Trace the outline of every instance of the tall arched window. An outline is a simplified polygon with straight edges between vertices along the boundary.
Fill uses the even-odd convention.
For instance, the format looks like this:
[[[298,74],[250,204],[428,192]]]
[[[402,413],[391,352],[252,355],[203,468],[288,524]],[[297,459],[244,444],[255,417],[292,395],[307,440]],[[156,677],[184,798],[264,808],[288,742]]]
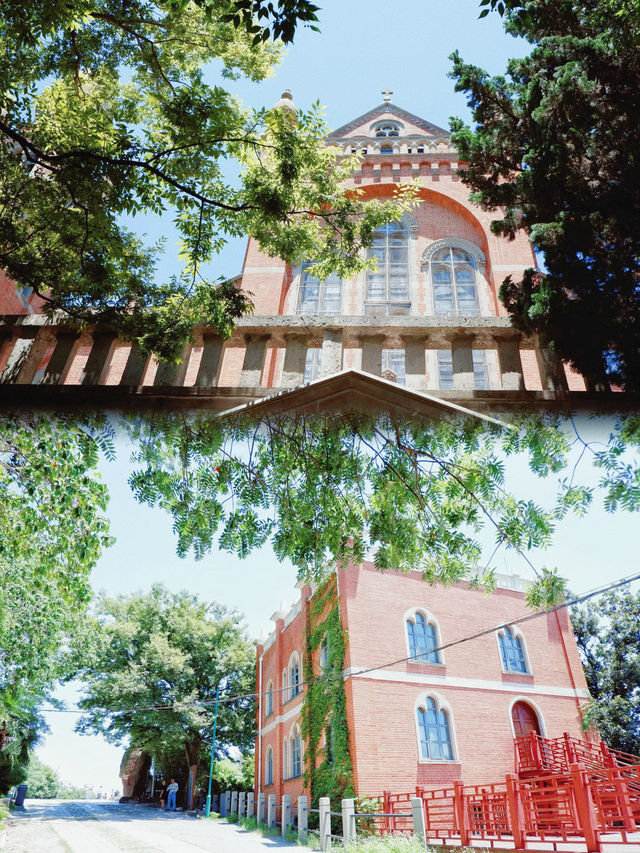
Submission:
[[[301,281],[297,312],[305,314],[324,315],[340,314],[342,302],[342,280],[334,274],[323,280],[316,278],[308,263],[303,265],[301,273]]]
[[[289,666],[289,698],[292,699],[300,694],[300,672],[299,659],[297,653],[294,652],[290,659]]]
[[[503,667],[506,672],[512,672],[527,673],[528,669],[524,652],[522,641],[509,627],[501,629],[498,633],[498,637]]]
[[[288,701],[288,687],[287,670],[286,668],[282,670],[281,699],[282,705]]]
[[[480,312],[477,289],[477,266],[475,258],[468,252],[455,246],[447,246],[436,251],[431,258],[431,276],[434,298],[434,308],[436,316],[477,316]]]
[[[289,748],[288,738],[284,737],[283,741],[282,764],[282,779],[285,780],[289,778]]]
[[[303,775],[302,774],[301,734],[299,726],[296,724],[292,730],[291,741],[291,777],[295,777]]]
[[[438,708],[433,698],[427,697],[425,707],[419,707],[417,713],[417,719],[420,743],[421,757],[425,759],[438,760],[453,760],[453,754],[448,714],[446,710]]]
[[[437,649],[438,644],[436,630],[434,625],[427,621],[422,613],[417,612],[414,617],[407,619],[407,629],[409,641],[410,654],[414,660],[436,663],[440,663],[440,658]]]
[[[368,258],[376,258],[378,271],[367,270],[366,307],[367,313],[407,313],[410,309],[409,276],[408,243],[409,237],[407,225],[401,221],[380,226],[374,233],[373,243],[368,250]]]
[[[273,784],[273,749],[269,746],[266,753],[265,772],[265,786]]]
[[[270,679],[267,684],[266,691],[266,707],[265,716],[267,717],[273,714],[273,683]]]

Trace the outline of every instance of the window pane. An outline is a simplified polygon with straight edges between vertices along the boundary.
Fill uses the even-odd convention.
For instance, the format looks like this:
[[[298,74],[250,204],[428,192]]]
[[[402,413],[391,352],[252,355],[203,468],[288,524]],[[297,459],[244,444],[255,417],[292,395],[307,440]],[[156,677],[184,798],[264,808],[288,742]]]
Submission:
[[[474,380],[475,388],[486,390],[490,388],[488,369],[485,351],[473,351],[472,354],[473,364]]]
[[[390,370],[395,374],[397,383],[403,385],[405,384],[405,350],[388,350],[386,349],[382,351],[382,370]]]
[[[439,388],[443,390],[453,390],[453,379],[452,356],[451,351],[438,351],[438,360]]]
[[[304,383],[307,384],[319,378],[321,371],[322,348],[307,348],[304,378]]]

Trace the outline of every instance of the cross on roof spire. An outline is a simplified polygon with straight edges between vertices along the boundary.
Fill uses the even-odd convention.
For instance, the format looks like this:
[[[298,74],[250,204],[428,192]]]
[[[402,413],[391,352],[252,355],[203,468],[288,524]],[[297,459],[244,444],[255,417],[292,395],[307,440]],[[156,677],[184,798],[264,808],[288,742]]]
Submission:
[[[382,89],[383,101],[383,102],[388,103],[392,102],[391,101],[391,95],[393,94],[393,90],[387,89],[383,90]]]

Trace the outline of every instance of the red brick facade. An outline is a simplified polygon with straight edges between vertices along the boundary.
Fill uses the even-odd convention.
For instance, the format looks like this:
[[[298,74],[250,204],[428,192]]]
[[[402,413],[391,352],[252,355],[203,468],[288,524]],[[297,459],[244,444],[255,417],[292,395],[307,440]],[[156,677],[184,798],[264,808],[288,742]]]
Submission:
[[[518,700],[534,712],[542,735],[555,739],[566,732],[576,738],[588,738],[582,729],[580,708],[589,696],[566,610],[540,616],[513,627],[523,647],[527,672],[505,672],[495,628],[531,613],[525,604],[522,583],[517,577],[501,577],[494,593],[486,594],[460,583],[448,588],[426,584],[419,574],[380,573],[369,563],[338,570],[337,579],[341,623],[347,639],[343,673],[355,792],[359,795],[380,795],[383,791],[408,792],[419,786],[439,788],[457,779],[472,784],[494,781],[515,770],[512,706]],[[300,602],[287,613],[274,613],[275,630],[258,649],[257,677],[261,692],[256,749],[256,790],[277,795],[308,793],[318,796],[324,792],[303,791],[303,779],[291,777],[290,765],[283,768],[283,750],[300,716],[304,686],[301,695],[284,703],[283,678],[295,651],[302,661],[307,642],[310,588],[303,587]],[[447,715],[453,755],[451,760],[428,760],[420,754],[418,711],[430,696]],[[407,621],[420,611],[434,627],[441,649],[439,663],[421,663],[410,659]],[[265,785],[267,750],[274,750],[272,783]],[[273,714],[266,715],[267,686],[274,688]],[[489,629],[483,636],[461,643],[455,641]],[[316,660],[314,675],[321,674]]]

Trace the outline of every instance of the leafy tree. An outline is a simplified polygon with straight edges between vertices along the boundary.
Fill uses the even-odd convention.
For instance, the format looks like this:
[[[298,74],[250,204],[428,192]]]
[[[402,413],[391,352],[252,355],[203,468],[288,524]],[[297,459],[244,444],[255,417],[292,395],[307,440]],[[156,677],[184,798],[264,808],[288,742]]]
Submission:
[[[253,790],[254,776],[254,753],[250,751],[240,760],[234,760],[230,758],[225,758],[215,762],[213,776],[218,791],[237,790]],[[202,786],[206,786],[208,779],[208,768],[202,766]]]
[[[39,760],[36,755],[32,753],[29,758],[29,762],[26,779],[26,783],[28,787],[28,794],[30,798],[57,798],[60,781],[55,771],[50,767]]]
[[[254,648],[246,639],[237,614],[217,604],[206,604],[186,592],[172,593],[156,584],[149,593],[113,598],[101,595],[96,602],[95,616],[87,622],[68,659],[69,677],[80,678],[85,684],[84,696],[78,703],[85,713],[76,726],[79,732],[103,734],[109,742],[120,743],[126,741],[152,755],[157,766],[169,769],[176,756],[181,755],[183,767],[197,766],[201,758],[210,756],[216,685],[222,686],[217,726],[216,755],[225,757],[231,747],[246,747],[252,743],[254,714],[252,698],[225,701],[228,697],[252,694],[254,682]]]
[[[582,513],[592,498],[587,490],[564,482],[555,508],[547,510],[506,490],[504,454],[528,453],[532,469],[541,475],[563,469],[570,442],[555,419],[531,419],[517,429],[503,429],[477,419],[440,422],[295,415],[265,417],[257,421],[218,421],[161,417],[130,423],[137,467],[129,481],[138,500],[167,510],[173,518],[180,556],[192,550],[197,559],[216,547],[244,556],[269,540],[278,558],[289,558],[298,568],[300,577],[322,579],[327,565],[350,559],[361,562],[369,548],[374,546],[379,569],[420,570],[427,581],[449,583],[465,578],[489,587],[494,583],[491,567],[478,568],[481,550],[475,535],[486,525],[495,531],[496,549],[502,546],[521,552],[548,544],[556,521],[571,509]],[[561,581],[552,571],[543,571],[529,598],[534,605],[553,600],[561,593]]]
[[[640,593],[614,591],[580,607],[572,608],[571,617],[589,688],[592,698],[586,710],[585,722],[598,728],[603,739],[613,748],[637,755],[640,754]]]
[[[640,15],[637,4],[620,0],[485,0],[486,11],[493,6],[503,13],[507,31],[525,38],[533,47],[528,57],[509,61],[505,76],[493,76],[453,55],[453,73],[457,90],[466,92],[476,126],[474,131],[459,120],[452,120],[453,139],[468,167],[462,177],[484,209],[502,209],[492,226],[495,232],[512,238],[520,228],[528,234],[536,250],[544,254],[544,270],[527,269],[520,281],[505,279],[500,294],[516,326],[526,333],[539,333],[545,345],[553,347],[560,357],[572,363],[597,388],[604,376],[637,390],[640,373],[640,225],[633,213],[640,201],[640,166],[637,149],[637,93],[640,82]]]
[[[253,235],[265,251],[288,260],[315,259],[320,275],[332,269],[348,275],[366,264],[358,249],[371,241],[374,227],[399,215],[408,202],[364,204],[356,190],[344,196],[340,183],[354,169],[351,159],[338,163],[337,152],[323,144],[327,132],[317,109],[296,114],[286,107],[267,111],[246,109],[220,84],[242,75],[257,81],[269,75],[282,50],[268,38],[292,39],[297,20],[314,24],[316,7],[305,0],[282,0],[278,5],[260,0],[166,0],[74,0],[55,4],[41,0],[30,5],[7,0],[0,23],[0,132],[8,144],[0,145],[0,264],[16,282],[34,288],[51,312],[62,311],[81,322],[102,323],[165,358],[176,358],[195,325],[209,325],[227,337],[236,319],[251,309],[249,298],[231,281],[208,279],[206,267],[230,236]],[[142,212],[172,217],[181,239],[182,273],[164,279],[159,270],[161,246],[149,246],[123,225],[123,216]]]
[[[101,450],[110,455],[112,451],[110,427],[93,418],[73,420],[46,416],[8,417],[0,419],[0,572],[2,580],[2,595],[0,599],[0,719],[6,714],[12,715],[26,701],[41,692],[56,678],[55,655],[63,637],[73,630],[91,599],[89,574],[103,550],[111,544],[105,512],[109,494],[95,471]]]
[[[38,693],[23,690],[17,698],[12,694],[2,696],[4,720],[2,724],[3,733],[0,742],[0,792],[6,794],[14,786],[23,782],[27,775],[30,755],[40,736],[46,729],[46,723],[37,711],[37,705],[42,695]]]

